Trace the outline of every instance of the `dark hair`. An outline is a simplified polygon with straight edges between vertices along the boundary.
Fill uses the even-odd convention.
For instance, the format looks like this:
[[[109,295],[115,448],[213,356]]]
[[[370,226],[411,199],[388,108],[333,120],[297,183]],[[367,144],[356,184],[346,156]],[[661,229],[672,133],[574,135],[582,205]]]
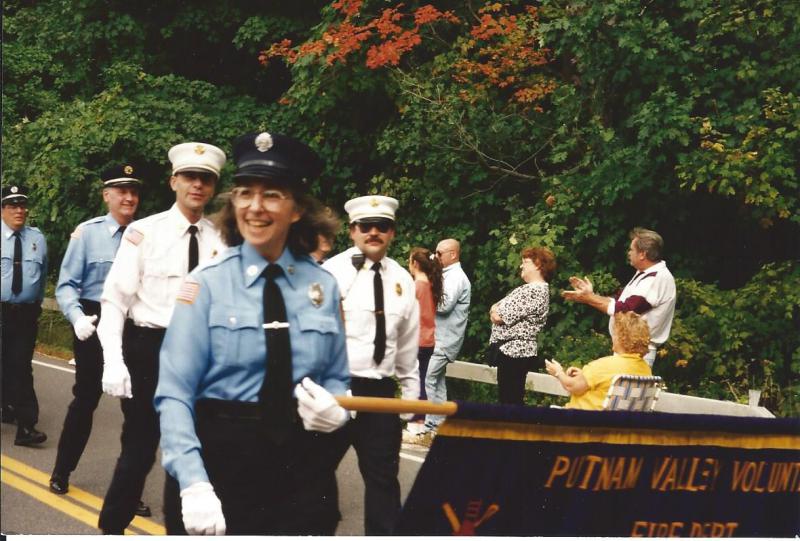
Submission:
[[[293,254],[300,255],[309,254],[318,248],[318,234],[329,237],[334,237],[340,226],[340,222],[325,205],[311,195],[290,190],[298,209],[301,213],[301,218],[290,226],[287,241],[287,245]],[[230,192],[219,195],[220,199],[224,200],[224,204],[220,211],[213,216],[215,222],[225,243],[229,246],[237,246],[242,244],[244,240],[237,226],[235,212]]]
[[[521,256],[524,259],[530,259],[538,267],[541,274],[545,281],[549,281],[553,275],[557,266],[553,252],[549,249],[545,247],[530,247],[522,249]]]
[[[428,249],[420,247],[414,247],[410,253],[410,258],[416,262],[422,272],[424,272],[431,284],[434,302],[434,306],[439,306],[444,298],[442,269],[441,262]]]
[[[663,239],[656,231],[636,227],[631,231],[629,236],[634,242],[637,252],[644,252],[648,260],[654,262],[660,262],[663,249]]]

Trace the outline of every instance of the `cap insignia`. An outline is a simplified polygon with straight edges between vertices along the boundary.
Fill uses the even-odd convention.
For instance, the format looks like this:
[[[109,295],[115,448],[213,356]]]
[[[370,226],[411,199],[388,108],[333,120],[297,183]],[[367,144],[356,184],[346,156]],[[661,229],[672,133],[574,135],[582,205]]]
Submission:
[[[272,136],[266,132],[261,132],[255,139],[255,145],[257,149],[261,152],[265,152],[269,150],[274,144]]]
[[[16,186],[12,186],[10,189],[11,193],[17,193],[18,191],[18,187]]]
[[[396,293],[398,296],[402,296],[403,292],[403,290],[401,285],[398,281],[395,285],[395,289]]]
[[[124,168],[124,173],[128,175],[133,174],[134,170],[132,166],[128,165],[127,164]]]
[[[372,207],[376,207],[380,204],[377,198],[372,198],[370,202],[370,204]]]
[[[311,302],[314,307],[319,308],[324,300],[324,293],[322,285],[317,282],[313,282],[315,283],[310,284],[308,291],[308,295]]]
[[[194,151],[196,154],[201,155],[205,153],[205,147],[202,145],[196,145]]]

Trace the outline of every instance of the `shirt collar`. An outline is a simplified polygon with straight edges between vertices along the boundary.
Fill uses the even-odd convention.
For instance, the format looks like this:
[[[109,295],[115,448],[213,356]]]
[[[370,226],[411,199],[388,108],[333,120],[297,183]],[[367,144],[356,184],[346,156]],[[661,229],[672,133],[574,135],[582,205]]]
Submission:
[[[0,220],[2,223],[2,235],[4,239],[8,239],[12,236],[15,231],[10,227],[2,220]],[[20,234],[20,238],[24,238],[24,232],[27,226],[24,226],[19,230]]]
[[[186,233],[190,225],[195,225],[198,229],[202,234],[204,222],[205,221],[203,216],[194,224],[190,223],[183,213],[180,210],[175,202],[169,210],[169,215],[170,221],[174,224],[176,229],[181,233]]]
[[[104,221],[110,235],[111,237],[118,231],[121,226],[113,217],[110,212],[104,217]]]
[[[443,268],[443,273],[449,272],[449,271],[457,268],[461,268],[460,260],[448,266]]]
[[[244,242],[241,246],[242,268],[244,275],[245,286],[250,287],[256,282],[269,263],[250,243]],[[290,287],[295,288],[296,270],[298,260],[286,246],[283,252],[275,263],[281,266],[283,270],[283,275]]]

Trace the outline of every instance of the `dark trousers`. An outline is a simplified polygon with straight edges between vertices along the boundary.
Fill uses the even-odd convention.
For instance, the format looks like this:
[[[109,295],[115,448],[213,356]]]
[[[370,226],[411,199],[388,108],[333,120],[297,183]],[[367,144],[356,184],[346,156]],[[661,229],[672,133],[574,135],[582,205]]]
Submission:
[[[258,404],[254,403],[201,399],[196,402],[196,431],[202,446],[202,456],[209,480],[221,502],[226,524],[226,533],[230,535],[334,535],[339,520],[338,491],[335,473],[345,435],[342,429],[329,434],[304,430],[301,424],[297,423],[290,438],[281,445],[274,444],[265,437]],[[169,533],[183,532],[177,483],[171,480],[165,493],[165,520]]]
[[[22,304],[15,304],[2,302],[1,354],[2,353],[0,380],[2,380],[2,405],[4,418],[16,418],[19,427],[32,427],[38,422],[39,406],[34,387],[32,360],[38,329],[38,319],[42,309],[38,303]]]
[[[511,404],[524,405],[524,400],[525,382],[528,370],[530,370],[537,364],[538,356],[530,357],[512,357],[505,355],[502,351],[498,351],[497,363],[497,375],[499,398],[499,402],[505,404]]]
[[[398,479],[399,465],[399,453],[401,448],[402,428],[398,414],[387,414],[360,412],[345,427],[348,443],[344,451],[352,444],[356,452],[359,466],[365,486],[365,535],[387,535],[392,534],[400,509],[400,487]],[[351,379],[351,389],[354,396],[369,396],[393,398],[397,387],[396,382],[389,378],[378,380],[356,377]]]
[[[158,357],[165,330],[137,327],[128,319],[123,332],[123,354],[131,379],[133,398],[120,400],[124,418],[121,436],[121,453],[116,465],[112,480],[104,500],[99,520],[99,526],[104,532],[121,534],[133,518],[142,494],[146,478],[155,461],[160,435],[158,416],[153,405],[153,400],[158,378]]]
[[[96,333],[84,341],[80,341],[73,333],[73,348],[76,367],[74,384],[72,389],[73,399],[68,407],[58,445],[58,449],[53,473],[66,478],[75,470],[85,448],[91,433],[93,422],[93,415],[98,405],[102,392],[103,355],[102,348]],[[80,302],[85,315],[100,315],[100,306],[98,302],[82,299]],[[99,320],[94,324],[99,324]]]

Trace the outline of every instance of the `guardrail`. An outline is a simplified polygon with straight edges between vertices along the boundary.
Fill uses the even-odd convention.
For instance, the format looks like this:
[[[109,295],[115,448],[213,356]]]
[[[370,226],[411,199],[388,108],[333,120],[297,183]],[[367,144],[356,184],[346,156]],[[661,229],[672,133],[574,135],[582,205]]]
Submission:
[[[731,402],[677,394],[666,392],[661,392],[655,408],[657,412],[708,414],[748,417],[775,417],[770,411],[763,407],[753,406]],[[446,376],[453,378],[492,384],[497,384],[496,368],[487,365],[456,361],[447,366]],[[531,391],[560,396],[570,396],[554,378],[544,373],[528,372],[526,380],[526,389]],[[54,298],[45,298],[42,304],[43,309],[54,310],[60,310]]]
[[[774,414],[765,408],[732,402],[678,394],[666,392],[661,392],[654,411],[660,412],[694,414],[707,414],[743,417],[758,417],[775,418]],[[486,365],[459,361],[454,361],[447,366],[446,377],[492,384],[497,384],[497,368]],[[528,372],[526,380],[526,389],[531,391],[560,396],[569,396],[557,380],[548,374],[533,372]]]

